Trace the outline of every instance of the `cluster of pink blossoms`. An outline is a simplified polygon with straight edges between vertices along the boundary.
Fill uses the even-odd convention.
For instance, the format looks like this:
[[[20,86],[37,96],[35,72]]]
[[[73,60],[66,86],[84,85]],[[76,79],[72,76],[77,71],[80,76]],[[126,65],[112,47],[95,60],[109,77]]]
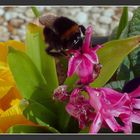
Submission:
[[[96,51],[102,46],[96,45],[98,46],[92,48],[91,46],[92,28],[93,27],[89,26],[86,31],[86,33],[82,48],[79,50],[74,51],[73,56],[69,59],[68,70],[67,75],[70,76],[74,73],[78,75],[80,79],[79,83],[81,84],[81,88],[75,88],[70,94],[66,91],[67,87],[67,86],[63,85],[58,87],[54,92],[54,99],[56,99],[60,101],[64,101],[67,100],[68,102],[66,106],[66,111],[72,116],[76,119],[77,119],[79,123],[79,127],[82,129],[90,125],[90,133],[97,133],[100,129],[102,127],[108,127],[114,132],[118,132],[131,133],[132,131],[132,122],[140,124],[140,98],[139,100],[140,94],[140,87],[136,88],[135,90],[128,94],[129,93],[121,93],[112,89],[108,88],[94,88],[89,86],[89,84],[95,80],[98,76],[100,71],[101,66],[99,63],[98,57],[96,53]],[[85,97],[82,93],[83,91],[88,93],[88,98]],[[120,124],[117,119],[121,120],[122,123]]]

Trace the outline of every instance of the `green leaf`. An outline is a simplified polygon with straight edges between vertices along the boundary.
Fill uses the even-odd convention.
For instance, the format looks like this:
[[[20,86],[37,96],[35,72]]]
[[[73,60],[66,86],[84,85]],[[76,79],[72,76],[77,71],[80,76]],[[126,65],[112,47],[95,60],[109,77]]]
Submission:
[[[58,86],[58,81],[56,69],[55,62],[54,58],[46,53],[45,50],[47,45],[45,43],[43,39],[43,29],[40,27],[34,24],[29,23],[27,27],[26,39],[27,53],[30,57],[39,70],[44,76],[47,82],[48,90],[49,94],[52,94],[53,90]]]
[[[39,103],[32,100],[29,100],[29,104],[24,111],[24,114],[28,120],[32,120],[31,121],[43,126],[49,126],[47,127],[51,126],[55,126],[56,116],[54,113],[44,106],[40,104]]]
[[[130,52],[129,58],[130,64],[131,62],[130,68],[133,73],[134,77],[130,79],[133,79],[135,77],[140,77],[140,47],[138,48],[131,53]]]
[[[109,83],[104,86],[105,87],[111,88],[119,91],[122,91],[123,85],[124,87],[125,81],[123,80],[119,80],[121,81],[114,81]]]
[[[128,23],[121,33],[121,36],[120,34],[119,39],[124,39],[128,37],[129,27],[129,23],[131,22],[128,22]]]
[[[129,59],[131,66],[130,64],[130,69],[133,71],[134,77],[139,77],[140,75],[140,47],[134,50],[134,51],[129,54]],[[134,13],[132,19],[130,22],[128,36],[140,35],[140,7],[138,8],[134,11]]]
[[[60,103],[59,104],[59,105],[57,109],[57,115],[58,113],[57,122],[59,129],[60,132],[66,132],[67,131],[67,127],[70,119],[70,115],[67,113],[65,108],[66,104]]]
[[[123,10],[123,12],[120,20],[119,25],[117,29],[116,39],[118,39],[120,36],[124,28],[127,26],[128,22],[128,7],[124,7]]]
[[[116,78],[118,80],[123,80],[128,81],[134,78],[134,76],[133,72],[131,68],[131,63],[129,59],[129,56],[127,56],[124,60],[120,67],[118,68]]]
[[[117,39],[116,38],[118,28],[118,26],[116,26],[113,30],[111,34],[109,36],[109,41]]]
[[[68,128],[68,126],[70,122],[70,115],[67,113],[65,108],[66,104],[59,104],[57,111],[58,117],[59,115],[58,120],[58,124],[60,128],[60,129],[62,132],[66,132]],[[75,82],[76,82],[78,78],[77,75],[74,75],[71,77],[66,78],[65,83],[64,81],[64,85],[67,85],[68,87],[68,92],[71,92],[75,86]]]
[[[52,107],[53,104],[51,98],[50,94],[48,94],[48,85],[46,85],[46,82],[43,76],[38,70],[30,58],[24,53],[16,50],[10,47],[8,57],[8,62],[12,73],[16,82],[18,88],[21,94],[24,98],[29,99],[36,100],[34,101],[41,103],[39,104],[47,105],[47,107]]]
[[[104,86],[114,73],[125,57],[133,50],[138,47],[140,40],[140,36],[136,36],[134,37],[121,40],[117,40],[108,42],[104,44],[103,45],[103,46],[97,53],[99,57],[99,60],[100,62],[103,66],[100,73],[99,77],[91,84],[94,87],[99,87]]]
[[[136,49],[129,54],[122,63],[118,70],[117,71],[117,80],[127,80],[125,81],[131,80],[135,77],[139,77],[140,75],[140,70],[139,72],[140,64],[140,48],[138,48]],[[120,37],[120,38],[124,38],[136,35],[140,35],[140,8],[137,8],[134,12],[132,19],[129,22],[129,23],[122,33]]]
[[[64,84],[68,86],[68,91],[70,91],[75,87],[75,83],[78,79],[78,77],[75,73],[73,76],[69,77],[67,77],[64,83]]]
[[[13,133],[11,134],[16,133],[24,133],[22,134],[29,133],[57,133],[59,132],[55,129],[50,127],[38,126],[34,126],[20,125],[16,125],[11,127],[10,127],[7,132],[8,133]]]
[[[33,6],[31,7],[33,12],[35,16],[35,17],[39,17],[40,16],[40,12],[38,11],[37,7]]]
[[[59,103],[57,107],[58,109],[57,108],[57,113],[59,117],[58,118],[58,124],[59,128],[62,132],[66,132],[67,131],[70,119],[70,115],[67,113],[65,108],[66,104]],[[64,83],[64,85],[67,85],[68,87],[68,92],[71,92],[75,86],[75,82],[76,82],[78,78],[77,75],[73,75],[72,77],[67,77]],[[67,62],[64,62],[64,66],[65,64]],[[63,63],[62,61],[65,61],[63,60],[60,61]]]
[[[140,33],[140,7],[138,8],[134,11],[134,12],[133,16],[130,22],[128,35],[129,37],[132,36],[139,35]]]

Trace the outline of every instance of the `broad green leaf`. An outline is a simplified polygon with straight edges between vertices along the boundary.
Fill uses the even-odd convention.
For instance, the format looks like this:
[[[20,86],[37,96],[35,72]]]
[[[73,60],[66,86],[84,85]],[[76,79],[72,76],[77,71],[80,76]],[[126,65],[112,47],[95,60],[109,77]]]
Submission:
[[[130,22],[128,35],[129,37],[132,36],[139,35],[140,33],[140,7],[138,8],[134,11],[134,12],[133,16]]]
[[[117,80],[130,80],[134,78],[135,77],[139,77],[140,75],[140,70],[139,72],[140,64],[140,48],[138,48],[136,49],[129,54],[122,63],[118,70],[117,71]],[[132,19],[129,22],[129,23],[122,33],[120,37],[120,38],[124,38],[136,35],[140,35],[140,8],[137,8],[134,12]],[[124,65],[126,69],[127,66],[127,72],[126,70],[125,68],[124,70]]]
[[[140,47],[138,48],[129,55],[129,59],[131,63],[131,68],[135,77],[140,77]]]
[[[38,70],[34,64],[28,56],[24,53],[16,50],[12,48],[9,49],[8,59],[9,65],[12,73],[16,82],[18,88],[21,93],[22,96],[27,99],[31,99],[36,101],[40,103],[40,104],[47,105],[47,107],[52,107],[52,103],[51,97],[48,93],[48,88],[49,88],[43,76]],[[48,105],[50,105],[51,103],[51,106]]]
[[[66,132],[67,130],[68,124],[70,119],[70,115],[67,113],[65,108],[66,104],[60,103],[59,104],[59,105],[57,109],[57,113],[58,115],[57,120],[57,124],[59,129],[57,129],[61,132]]]
[[[49,126],[47,127],[51,126],[55,126],[56,119],[56,115],[46,107],[37,102],[33,101],[34,100],[29,100],[29,104],[24,111],[24,114],[28,120],[32,120],[31,121],[43,126]]]
[[[60,103],[59,102],[57,108],[57,113],[59,117],[58,118],[58,124],[59,128],[62,132],[67,131],[67,129],[70,119],[70,115],[67,113],[65,108],[66,104]],[[65,83],[64,81],[64,85],[67,85],[68,86],[68,90],[70,93],[75,86],[75,83],[78,78],[76,75],[74,75],[71,77],[66,78]],[[61,62],[64,66],[66,66],[67,63],[62,57]]]
[[[54,58],[46,53],[45,50],[47,45],[45,43],[43,39],[43,29],[40,27],[34,24],[29,23],[27,27],[26,39],[27,53],[30,57],[39,70],[44,76],[47,82],[48,90],[48,91],[50,95],[53,91],[58,85],[58,81],[56,69],[55,62]]]
[[[108,42],[104,44],[103,45],[103,46],[97,53],[99,57],[99,60],[103,67],[102,68],[99,76],[91,85],[94,87],[99,87],[104,86],[114,73],[125,57],[133,50],[138,47],[140,40],[140,36],[136,36],[134,37],[121,40],[117,40]]]
[[[11,127],[10,127],[7,132],[8,133],[12,133],[10,134],[17,133],[24,133],[22,134],[29,133],[57,133],[59,132],[55,129],[51,127],[38,126],[34,126],[20,125],[16,125]]]
[[[77,120],[71,116],[68,122],[67,127],[65,130],[65,132],[70,133],[78,133],[80,131],[79,124]]]
[[[120,91],[122,91],[123,85],[124,87],[125,81],[123,80],[119,80],[121,81],[114,81],[109,83],[104,86],[110,88]]]
[[[116,39],[118,39],[120,36],[124,28],[127,26],[128,22],[128,7],[124,7],[123,10],[123,12],[120,20],[119,25],[117,29]]]
[[[129,57],[129,59],[131,66],[130,64],[130,69],[132,70],[135,77],[139,77],[140,75],[140,48],[137,48],[137,49],[130,53],[128,57]],[[136,35],[140,35],[140,7],[138,8],[134,11],[134,14],[131,21],[130,22],[128,35],[129,37],[132,36]],[[133,79],[132,77],[131,79]]]
[[[59,104],[58,108],[57,113],[59,117],[58,120],[58,124],[60,128],[61,131],[67,131],[67,127],[68,127],[70,120],[70,115],[67,113],[65,108],[66,104]],[[75,86],[75,82],[77,81],[78,77],[75,75],[74,75],[71,77],[66,78],[65,82],[63,83],[68,86],[68,90],[70,93]]]
[[[134,78],[134,74],[131,68],[131,63],[129,59],[129,54],[124,60],[120,67],[118,69],[116,73],[116,79],[119,80],[123,80],[128,81]]]
[[[75,87],[75,83],[78,79],[78,77],[75,73],[73,76],[69,77],[67,77],[64,83],[64,84],[68,86],[68,91],[70,91]]]
[[[129,26],[130,22],[128,22],[128,23],[121,33],[121,36],[120,34],[119,39],[124,39],[128,37]]]
[[[109,36],[109,40],[108,38],[109,41],[114,40],[116,39],[117,29],[118,31],[118,26],[116,26],[112,31],[112,32]]]
[[[125,38],[135,36],[140,34],[140,7],[138,8],[134,11],[134,13],[132,19],[128,22],[127,27],[126,25],[124,29],[123,29],[121,34],[119,38],[122,38],[120,39]]]

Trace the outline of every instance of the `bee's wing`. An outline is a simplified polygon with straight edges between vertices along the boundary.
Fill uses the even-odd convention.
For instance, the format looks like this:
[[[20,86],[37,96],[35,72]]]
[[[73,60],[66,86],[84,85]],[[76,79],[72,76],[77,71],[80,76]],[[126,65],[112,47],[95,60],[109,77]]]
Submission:
[[[54,27],[53,26],[54,21],[58,18],[57,17],[56,15],[51,13],[48,13],[44,15],[40,17],[39,16],[39,21],[41,24],[50,28]]]

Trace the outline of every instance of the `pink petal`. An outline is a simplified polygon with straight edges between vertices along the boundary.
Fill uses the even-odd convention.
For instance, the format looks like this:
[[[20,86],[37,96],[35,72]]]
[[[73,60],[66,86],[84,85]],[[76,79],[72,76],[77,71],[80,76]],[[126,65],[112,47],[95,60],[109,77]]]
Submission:
[[[130,108],[127,106],[122,106],[119,108],[113,109],[111,112],[112,115],[113,113],[113,116],[118,117],[122,114],[126,113],[124,114],[130,114],[131,112]]]
[[[80,91],[80,90],[81,89],[78,88],[74,89],[70,96],[70,102],[75,104],[76,103],[76,99],[79,97],[78,94]]]
[[[134,108],[136,109],[140,109],[140,99],[132,99],[132,103]]]
[[[99,113],[98,112],[94,119],[93,123],[91,124],[89,133],[95,134],[100,130],[102,123],[103,120],[101,114]]]
[[[134,112],[131,114],[131,120],[132,122],[140,124],[140,112],[136,111],[132,111]]]
[[[87,53],[82,54],[87,58],[87,59],[91,61],[91,63],[96,64],[100,63],[99,62],[97,54],[94,52],[91,51]]]
[[[96,45],[96,46],[92,48],[92,52],[96,52],[97,51],[101,48],[103,47],[100,45]]]
[[[81,56],[75,56],[77,57],[73,56],[69,59],[68,65],[68,69],[67,74],[68,77],[73,75],[73,74],[76,70],[82,61],[83,60],[79,57]]]
[[[130,134],[132,133],[132,122],[130,121],[126,122],[125,121],[125,125],[126,126],[122,127],[122,130],[125,132],[123,133]]]
[[[75,112],[76,108],[73,104],[69,103],[68,103],[65,108],[68,113],[72,116],[77,117],[77,115],[75,114],[76,110]]]
[[[124,124],[124,128],[123,126],[122,129],[125,133],[130,134],[128,133],[132,133],[132,124],[130,116],[130,112],[129,114],[122,114],[121,113],[120,118]]]
[[[76,71],[77,75],[79,76],[82,83],[86,84],[90,82],[92,82],[93,78],[92,76],[93,72],[93,65],[87,58],[83,57],[82,60],[82,61]]]
[[[92,107],[97,111],[99,111],[102,105],[101,106],[100,97],[100,92],[99,91],[88,86],[86,86],[86,91],[88,92],[89,96],[89,101]]]
[[[110,101],[112,105],[113,104],[115,103],[119,100],[120,100],[123,94],[110,88],[101,88],[97,90],[101,90],[99,91],[102,92],[106,98],[106,99]]]
[[[130,100],[130,99],[127,93],[125,93],[121,95],[123,96],[111,107],[115,109],[116,107],[116,109],[123,106],[126,102]]]
[[[89,50],[91,42],[92,33],[93,31],[92,26],[89,26],[86,30],[84,42],[82,48],[83,52],[89,52]]]
[[[140,97],[140,86],[128,95],[131,97]]]
[[[110,127],[113,132],[118,132],[119,131],[121,127],[112,115],[107,114],[106,116],[104,113],[104,117],[103,115],[105,122],[106,120],[107,125]]]
[[[132,132],[132,122],[127,122],[129,123],[125,124],[124,132],[127,134],[131,134]]]

